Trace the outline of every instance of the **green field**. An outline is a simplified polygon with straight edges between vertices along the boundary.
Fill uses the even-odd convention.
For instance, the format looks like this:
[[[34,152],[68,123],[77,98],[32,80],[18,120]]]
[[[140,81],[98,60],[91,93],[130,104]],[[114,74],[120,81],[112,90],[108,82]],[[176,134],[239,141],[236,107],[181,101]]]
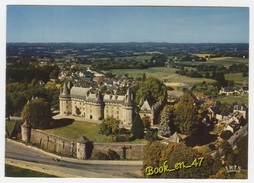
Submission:
[[[237,64],[242,63],[247,64],[249,63],[249,59],[245,58],[233,57],[220,57],[218,58],[212,58],[209,60],[205,62],[196,62],[190,61],[182,62],[180,63],[191,65],[204,65],[202,64],[209,65],[216,65],[223,66],[227,67],[233,64]]]
[[[228,80],[233,80],[235,83],[235,85],[241,85],[239,86],[246,85],[248,84],[248,79],[250,78],[246,77],[244,77],[243,78],[242,73],[235,73],[231,74],[225,74],[225,79]]]
[[[52,175],[51,175],[35,171],[30,170],[17,167],[5,164],[5,176],[8,177],[52,177],[50,178],[57,177]]]
[[[248,94],[242,94],[244,95],[232,96],[234,95],[226,96],[220,96],[217,100],[223,103],[226,102],[231,104],[237,102],[238,104],[245,103],[243,104],[248,104]]]
[[[219,65],[229,66],[229,65],[242,63],[247,64],[249,63],[249,59],[248,58],[232,57],[223,57],[219,58],[213,58],[208,61],[207,62],[207,63]]]
[[[175,73],[178,69],[165,67],[152,67],[148,69],[113,69],[112,72],[116,74],[128,74],[129,76],[136,77],[142,77],[142,74],[145,73],[147,77],[155,77],[166,83],[177,83],[194,84],[199,83],[205,81],[208,83],[214,82],[214,80],[203,78],[192,78],[184,76],[181,76]]]
[[[90,140],[94,142],[109,142],[107,136],[100,134],[99,133],[99,126],[100,124],[88,122],[78,121],[74,121],[73,123],[67,126],[56,128],[55,129],[43,130],[46,132],[57,135],[63,137],[73,140],[77,140],[78,139],[82,136],[85,136]],[[147,142],[146,140],[142,139],[137,139],[137,140],[129,142],[125,142],[127,143],[131,143],[138,144],[142,143],[142,144]]]
[[[133,60],[141,62],[143,62],[147,60],[150,61],[150,60],[152,56],[153,55],[140,55],[136,56],[131,56],[127,57],[129,56],[125,57],[116,57],[115,60],[119,60],[120,59],[124,61],[125,60],[129,61]]]

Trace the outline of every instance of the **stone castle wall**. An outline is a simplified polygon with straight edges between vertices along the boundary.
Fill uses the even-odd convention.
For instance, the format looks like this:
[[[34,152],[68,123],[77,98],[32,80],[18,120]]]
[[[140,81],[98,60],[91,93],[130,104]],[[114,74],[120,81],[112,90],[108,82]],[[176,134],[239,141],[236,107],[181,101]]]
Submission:
[[[31,132],[31,137],[30,142],[34,143],[35,144],[41,148],[44,149],[61,154],[68,156],[76,157],[76,152],[77,146],[76,148],[77,143],[75,141],[71,141],[70,139],[63,138],[55,135],[44,132],[40,130],[32,129]]]
[[[38,146],[43,149],[61,154],[64,156],[77,157],[77,143],[75,140],[73,141],[69,139],[60,137],[43,131],[42,130],[32,129],[31,132],[31,137],[30,141]],[[93,148],[91,158],[95,158],[98,153],[100,152],[106,154],[107,154],[108,150],[110,149],[116,151],[122,160],[123,159],[141,160],[143,156],[143,146],[145,146],[141,144],[109,143],[93,143]]]

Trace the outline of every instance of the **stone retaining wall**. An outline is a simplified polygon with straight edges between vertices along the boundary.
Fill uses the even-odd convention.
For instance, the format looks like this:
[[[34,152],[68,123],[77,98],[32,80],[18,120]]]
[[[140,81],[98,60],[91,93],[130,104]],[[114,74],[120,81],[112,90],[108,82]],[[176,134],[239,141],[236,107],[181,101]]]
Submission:
[[[43,149],[44,149],[61,154],[65,156],[77,157],[77,141],[73,141],[69,139],[61,137],[42,131],[43,130],[32,129],[31,132],[31,136],[30,141]],[[116,151],[122,160],[123,159],[141,160],[143,155],[143,146],[145,146],[141,144],[111,143],[93,143],[93,148],[91,157],[94,158],[99,152],[102,153],[107,154],[108,150],[110,149]],[[83,150],[86,151],[86,149]]]

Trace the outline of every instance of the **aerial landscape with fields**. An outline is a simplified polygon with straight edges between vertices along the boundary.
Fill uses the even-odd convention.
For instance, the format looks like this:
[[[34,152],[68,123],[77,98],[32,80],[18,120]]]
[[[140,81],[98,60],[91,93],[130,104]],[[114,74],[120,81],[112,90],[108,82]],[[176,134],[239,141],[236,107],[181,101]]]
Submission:
[[[129,29],[128,39],[119,32],[119,40],[115,41],[115,34],[106,32],[110,30],[114,32],[112,27],[122,29],[128,27],[115,15],[120,10],[133,13],[139,18],[150,15],[159,16],[160,12],[164,19],[168,12],[164,10],[168,8],[174,12],[186,12],[181,19],[187,24],[188,15],[202,20],[198,13],[210,19],[215,16],[213,11],[217,11],[225,19],[235,13],[248,14],[248,8],[214,8],[146,7],[38,7],[9,6],[8,10],[6,54],[6,69],[5,154],[5,177],[112,178],[127,178],[234,179],[248,179],[249,66],[249,44],[244,35],[235,40],[228,41],[226,31],[221,38],[210,41],[208,33],[206,38],[198,37],[195,32],[190,31],[197,40],[192,40],[187,36],[186,41],[180,36],[178,41],[168,40],[172,33],[165,37],[162,29],[161,35],[149,32],[155,28],[158,32],[156,20],[153,29],[142,32],[140,39],[131,34],[133,29]],[[41,30],[31,32],[31,36],[26,36],[25,30],[22,35],[28,40],[14,36],[13,28],[19,11],[33,12],[37,9],[42,12],[46,11],[57,17],[56,12],[72,17],[70,12],[75,9],[85,17],[82,9],[86,10],[94,21],[101,17],[100,11],[111,12],[112,16],[106,16],[111,22],[111,27],[100,19],[93,31],[102,33],[98,28],[104,28],[103,36],[83,27],[89,35],[84,41],[85,33],[76,40],[74,33],[71,40],[65,40],[67,32],[56,34],[52,37]],[[158,36],[158,40],[148,36],[145,40],[141,39],[144,34]],[[38,13],[39,20],[47,15]],[[41,33],[45,36],[42,40],[38,39]],[[87,18],[87,25],[94,26]],[[34,21],[21,13],[29,21]],[[59,26],[64,26],[63,19]],[[52,24],[52,31],[57,28]],[[62,36],[61,40],[53,40]],[[124,21],[129,22],[126,16]],[[193,23],[194,26],[203,26]],[[134,28],[139,34],[138,28]],[[65,27],[69,31],[74,31]]]

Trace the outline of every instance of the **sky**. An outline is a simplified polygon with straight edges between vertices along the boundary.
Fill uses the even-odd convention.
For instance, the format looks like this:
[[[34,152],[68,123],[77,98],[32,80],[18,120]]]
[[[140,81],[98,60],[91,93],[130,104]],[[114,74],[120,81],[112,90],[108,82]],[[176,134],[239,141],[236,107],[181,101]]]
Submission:
[[[146,6],[140,7],[120,6],[23,6],[7,5],[7,42],[75,42],[88,43],[123,42],[158,42],[181,43],[249,43],[249,8],[234,8],[196,7],[150,7]]]

